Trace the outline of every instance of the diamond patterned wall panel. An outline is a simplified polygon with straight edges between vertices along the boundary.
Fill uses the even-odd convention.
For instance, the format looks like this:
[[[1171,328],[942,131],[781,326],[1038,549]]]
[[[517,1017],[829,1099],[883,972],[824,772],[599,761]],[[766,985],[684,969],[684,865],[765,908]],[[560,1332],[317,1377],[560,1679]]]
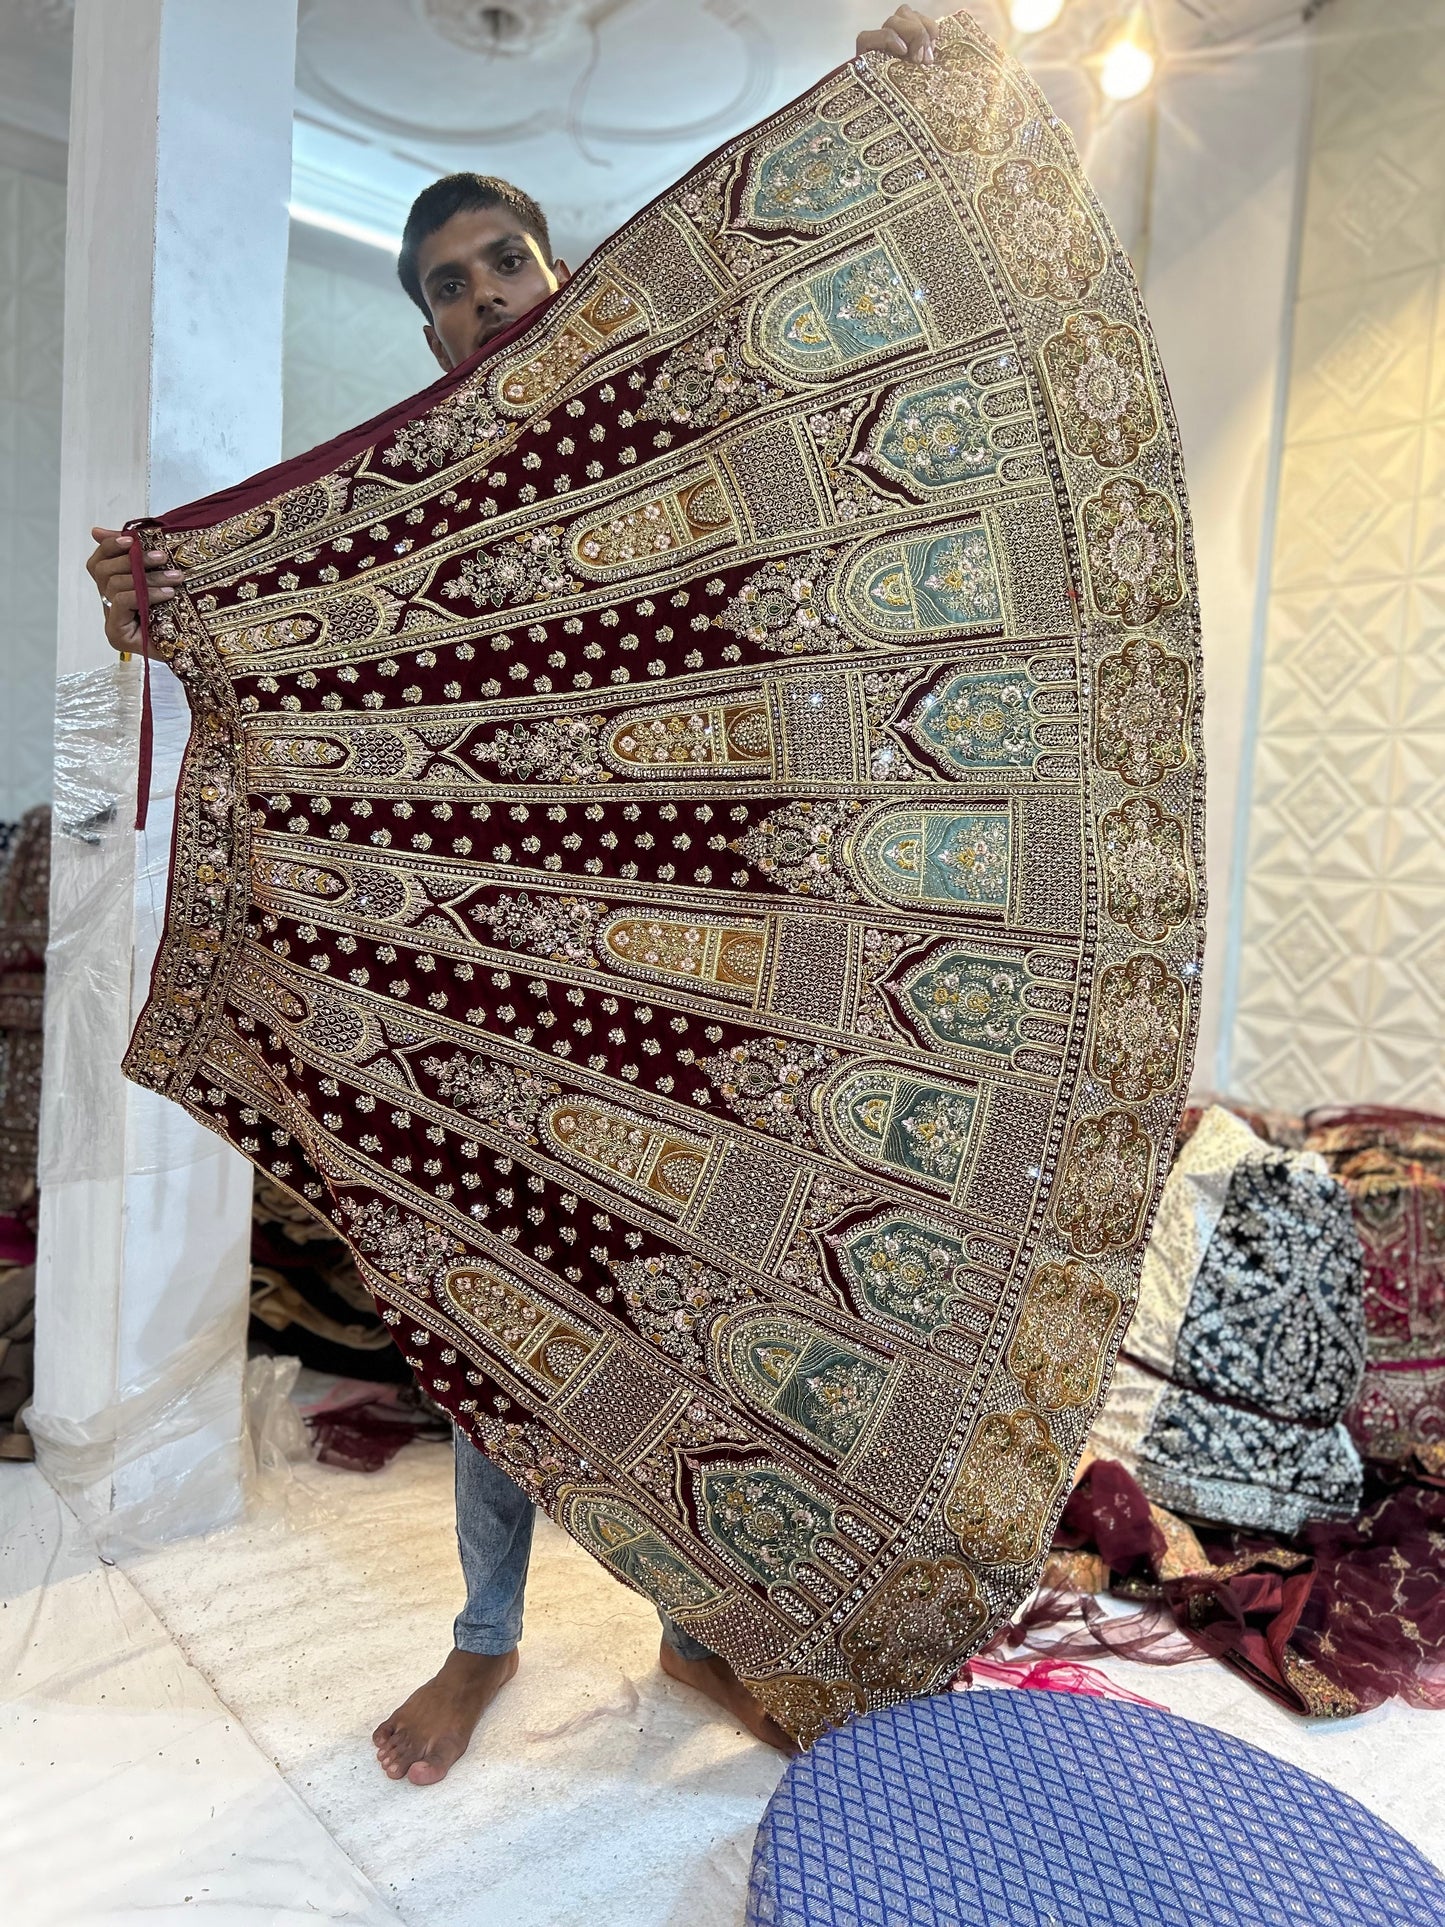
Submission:
[[[325,441],[425,387],[439,373],[422,335],[422,317],[397,283],[384,287],[345,273],[293,258],[288,269],[285,316],[283,453],[287,458]]]
[[[1445,332],[1445,55],[1436,8],[1340,0],[1323,19],[1250,820],[1231,1084],[1254,1101],[1297,1109],[1320,1101],[1375,1101],[1445,1110]]]

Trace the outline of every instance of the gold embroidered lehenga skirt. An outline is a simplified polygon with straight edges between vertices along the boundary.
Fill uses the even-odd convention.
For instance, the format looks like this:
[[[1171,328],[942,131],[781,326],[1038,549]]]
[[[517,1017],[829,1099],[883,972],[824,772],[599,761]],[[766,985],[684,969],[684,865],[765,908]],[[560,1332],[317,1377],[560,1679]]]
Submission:
[[[806,1741],[852,1712],[940,1686],[1031,1586],[1135,1296],[1141,1252],[1187,1079],[1201,948],[1202,843],[1196,605],[1177,433],[1135,283],[1059,124],[1023,74],[965,20],[945,22],[935,67],[860,59],[706,161],[599,250],[567,288],[478,359],[384,419],[236,490],[140,525],[188,572],[185,594],[150,617],[152,647],[184,681],[194,719],[178,804],[168,929],[126,1069],[182,1104],[342,1231],[425,1389],[584,1547],[734,1665],[781,1722]]]

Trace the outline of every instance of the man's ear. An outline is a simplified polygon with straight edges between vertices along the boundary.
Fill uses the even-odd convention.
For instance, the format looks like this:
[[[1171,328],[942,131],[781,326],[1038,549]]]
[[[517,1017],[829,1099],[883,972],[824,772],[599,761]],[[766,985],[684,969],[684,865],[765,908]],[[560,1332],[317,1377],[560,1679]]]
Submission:
[[[558,257],[553,264],[553,271],[559,288],[567,284],[571,277],[571,270],[562,258]]]
[[[424,324],[424,334],[427,344],[443,373],[449,373],[453,365],[440,338],[429,321]]]

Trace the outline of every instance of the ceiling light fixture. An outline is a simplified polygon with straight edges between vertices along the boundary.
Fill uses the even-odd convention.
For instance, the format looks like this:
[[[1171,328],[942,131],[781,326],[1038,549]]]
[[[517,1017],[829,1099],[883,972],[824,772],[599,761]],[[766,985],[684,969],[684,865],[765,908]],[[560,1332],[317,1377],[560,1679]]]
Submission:
[[[1010,11],[1011,24],[1020,34],[1034,34],[1045,30],[1055,23],[1062,12],[1066,0],[1011,0]]]
[[[287,208],[291,219],[394,254],[398,253],[401,245],[401,237],[342,217],[334,215],[291,201]]]
[[[1126,23],[1104,48],[1098,71],[1099,84],[1106,97],[1118,103],[1136,98],[1148,88],[1156,73],[1155,41],[1143,6],[1134,6]]]

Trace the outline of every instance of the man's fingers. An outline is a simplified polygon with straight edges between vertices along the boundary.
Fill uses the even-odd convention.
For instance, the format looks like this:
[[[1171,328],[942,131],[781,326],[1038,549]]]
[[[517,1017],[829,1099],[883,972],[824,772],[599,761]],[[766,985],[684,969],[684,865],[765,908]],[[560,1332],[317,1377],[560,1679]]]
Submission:
[[[896,29],[906,43],[908,57],[919,64],[930,64],[933,59],[933,43],[936,33],[935,22],[910,8],[900,8],[888,24]]]
[[[857,38],[856,47],[859,53],[878,51],[897,57],[906,57],[908,52],[907,44],[900,34],[884,29],[861,33]]]

